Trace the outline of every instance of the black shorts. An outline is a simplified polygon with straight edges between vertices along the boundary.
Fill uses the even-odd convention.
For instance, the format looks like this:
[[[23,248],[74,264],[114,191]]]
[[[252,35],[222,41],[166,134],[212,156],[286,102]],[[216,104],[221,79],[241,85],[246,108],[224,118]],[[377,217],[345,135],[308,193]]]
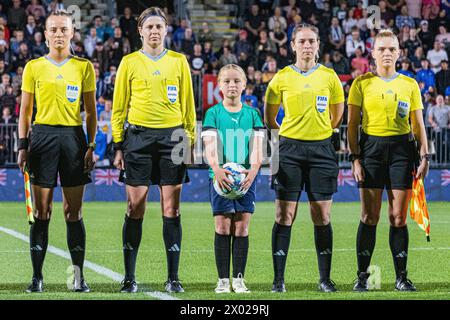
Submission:
[[[121,172],[119,181],[131,186],[168,185],[176,185],[189,182],[186,165],[182,162],[178,164],[173,161],[172,156],[172,152],[175,146],[179,145],[183,140],[185,144],[189,140],[184,136],[175,141],[172,141],[172,135],[175,130],[184,130],[181,126],[172,128],[156,129],[131,125],[126,131],[123,147],[125,166],[125,170]],[[181,152],[177,153],[177,157],[184,157],[183,151],[186,147],[180,148]]]
[[[32,184],[47,188],[52,188],[57,186],[57,177],[59,172],[61,187],[73,187],[87,184],[91,182],[90,173],[84,173],[84,159],[87,149],[87,141],[86,136],[81,126],[69,127],[62,126],[34,125],[31,132],[30,139],[29,167],[30,173],[30,181]]]
[[[330,138],[324,140],[314,141],[305,141],[292,139],[284,137],[280,137],[279,152],[279,166],[278,171],[272,178],[272,187],[277,193],[286,193],[299,192],[303,190],[309,193],[331,195],[337,191],[337,179],[339,171],[338,163],[338,159]]]
[[[359,143],[362,157],[361,163],[364,170],[365,178],[364,182],[359,184],[359,188],[388,189],[397,189],[404,190],[412,188],[414,164],[414,143],[409,141],[409,135],[387,136],[389,137],[372,136],[362,133]]]

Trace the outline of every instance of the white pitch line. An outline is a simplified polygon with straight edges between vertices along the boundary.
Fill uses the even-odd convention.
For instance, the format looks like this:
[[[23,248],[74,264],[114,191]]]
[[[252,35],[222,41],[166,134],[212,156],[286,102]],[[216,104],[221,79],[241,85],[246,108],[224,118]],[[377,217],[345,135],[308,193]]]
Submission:
[[[85,260],[84,267],[91,269],[95,272],[113,280],[120,283],[124,277],[122,275],[107,268],[92,262]],[[25,242],[29,244],[29,237],[25,235],[14,230],[10,229],[0,226],[0,231]],[[162,300],[178,300],[178,299],[162,292],[154,291],[145,291],[143,293],[154,298]],[[47,251],[65,259],[72,261],[69,253],[63,250],[53,246],[49,245]]]

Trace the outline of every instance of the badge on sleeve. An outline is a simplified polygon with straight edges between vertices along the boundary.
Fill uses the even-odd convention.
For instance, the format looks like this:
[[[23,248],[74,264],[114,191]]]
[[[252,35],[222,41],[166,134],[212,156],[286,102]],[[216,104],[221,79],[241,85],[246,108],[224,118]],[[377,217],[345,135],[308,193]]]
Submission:
[[[328,102],[328,97],[326,96],[317,96],[316,99],[316,108],[319,113],[324,113],[322,112],[326,111],[327,106]]]
[[[177,101],[178,93],[178,89],[176,85],[167,85],[167,96],[168,100],[172,103],[175,103]]]
[[[407,102],[399,100],[398,105],[398,116],[399,114],[400,118],[404,118],[408,115],[409,111],[409,104]]]
[[[79,87],[77,86],[71,85],[67,85],[66,88],[66,96],[69,102],[73,103],[74,102],[78,99],[79,95]]]

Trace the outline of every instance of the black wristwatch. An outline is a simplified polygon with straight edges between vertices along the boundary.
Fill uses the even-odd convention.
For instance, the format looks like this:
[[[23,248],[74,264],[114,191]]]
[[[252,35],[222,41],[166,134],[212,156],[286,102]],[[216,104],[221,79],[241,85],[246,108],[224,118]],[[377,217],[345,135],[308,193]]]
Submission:
[[[426,159],[427,162],[430,162],[431,158],[431,154],[423,154],[425,155],[421,155],[420,158],[421,162],[423,159]]]
[[[361,155],[359,154],[350,154],[349,157],[349,161],[353,163],[355,160],[360,159],[361,159]]]
[[[92,151],[95,151],[96,147],[96,143],[94,142],[92,142],[88,144],[88,148],[92,149]]]

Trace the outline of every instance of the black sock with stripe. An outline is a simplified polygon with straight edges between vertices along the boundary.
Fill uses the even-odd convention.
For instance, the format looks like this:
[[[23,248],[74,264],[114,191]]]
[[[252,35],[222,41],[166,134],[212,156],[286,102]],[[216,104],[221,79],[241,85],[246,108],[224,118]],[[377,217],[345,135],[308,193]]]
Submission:
[[[125,274],[125,281],[135,281],[135,276],[136,262],[139,248],[142,236],[142,227],[143,219],[132,219],[126,215],[122,231],[123,249],[124,258]]]
[[[397,279],[401,274],[406,273],[407,268],[407,264],[408,248],[409,238],[408,229],[406,225],[399,228],[391,226],[389,236],[389,242],[393,258],[396,275]]]
[[[319,272],[321,281],[325,280],[330,279],[331,264],[332,260],[333,237],[333,233],[331,223],[327,225],[323,226],[314,226],[315,246],[317,255]]]
[[[76,278],[83,278],[83,267],[85,255],[86,239],[86,233],[83,221],[83,218],[78,221],[71,222],[66,220],[67,230],[67,242],[68,248],[71,256],[73,267],[74,265],[75,270],[74,270]]]
[[[376,242],[376,230],[377,226],[368,225],[360,221],[357,234],[356,245],[357,256],[358,268],[358,272],[367,272],[367,270],[370,265],[371,258],[373,253]]]
[[[168,276],[169,280],[178,280],[178,271],[180,256],[182,236],[182,229],[180,219],[180,215],[174,218],[170,218],[163,216],[163,237],[165,245],[167,258]]]
[[[274,280],[284,280],[284,275],[287,257],[288,252],[290,243],[291,233],[292,226],[287,226],[281,225],[275,222],[272,231],[272,252],[274,272]]]
[[[35,217],[35,222],[31,225],[30,230],[30,251],[33,270],[33,277],[41,279],[43,278],[42,271],[44,261],[48,245],[48,229],[50,220],[41,220]]]

